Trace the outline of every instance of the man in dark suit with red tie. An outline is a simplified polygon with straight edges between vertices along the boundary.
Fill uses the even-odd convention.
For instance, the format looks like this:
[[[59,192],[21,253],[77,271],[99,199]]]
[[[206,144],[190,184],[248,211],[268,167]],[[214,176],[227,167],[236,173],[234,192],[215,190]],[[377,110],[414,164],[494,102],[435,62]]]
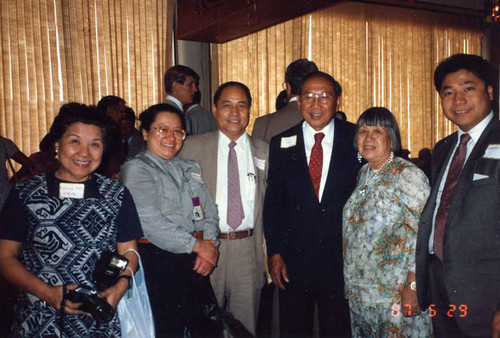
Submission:
[[[437,66],[434,76],[435,85],[440,97],[444,115],[458,127],[458,131],[438,142],[433,151],[431,174],[432,191],[421,217],[417,243],[416,260],[417,293],[421,309],[430,309],[435,337],[492,337],[491,320],[500,303],[500,122],[492,111],[495,71],[487,61],[476,55],[457,54],[445,59]]]
[[[335,93],[335,79],[326,73],[316,72],[307,75],[298,102],[298,107],[305,121],[272,138],[270,148],[268,184],[264,205],[264,225],[269,261],[269,268],[273,281],[280,289],[280,332],[282,336],[311,336],[314,306],[318,308],[320,336],[350,337],[349,309],[344,296],[342,245],[342,209],[355,186],[359,166],[353,146],[354,125],[333,119],[339,100]]]

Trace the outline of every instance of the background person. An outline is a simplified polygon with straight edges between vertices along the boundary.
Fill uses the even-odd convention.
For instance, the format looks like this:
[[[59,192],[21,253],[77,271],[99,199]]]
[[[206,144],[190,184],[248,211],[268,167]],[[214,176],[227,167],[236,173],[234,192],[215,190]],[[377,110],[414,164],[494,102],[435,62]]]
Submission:
[[[215,245],[219,233],[217,207],[210,196],[199,165],[195,162],[186,160],[177,156],[186,136],[181,115],[175,107],[167,104],[157,104],[146,109],[139,117],[142,134],[146,142],[146,149],[122,166],[122,180],[130,190],[135,200],[145,238],[139,240],[139,247],[145,272],[148,277],[147,287],[155,323],[155,332],[158,337],[174,336],[181,337],[188,322],[191,309],[185,303],[190,301],[190,296],[209,282],[207,276],[211,273],[217,263],[218,251]]]
[[[344,206],[343,223],[344,276],[346,288],[346,297],[349,301],[352,333],[354,337],[368,336],[373,337],[401,336],[406,337],[431,337],[431,321],[428,313],[420,314],[415,286],[415,245],[419,218],[430,190],[428,181],[423,172],[410,162],[394,155],[401,147],[399,128],[393,114],[387,109],[380,107],[374,107],[365,111],[357,121],[355,146],[359,155],[368,162],[360,170],[356,188]]]
[[[63,334],[60,333],[60,311],[63,298],[63,285],[68,285],[68,290],[74,290],[78,285],[95,288],[91,275],[101,254],[107,250],[122,254],[128,249],[137,249],[136,238],[141,237],[142,233],[132,197],[122,184],[93,172],[100,165],[105,145],[105,122],[95,109],[78,103],[70,103],[62,106],[50,129],[50,136],[55,142],[60,166],[56,171],[36,176],[17,185],[10,195],[1,216],[2,224],[0,231],[0,271],[6,279],[21,290],[18,296],[15,319],[11,332],[13,336],[25,337],[30,336],[120,336],[120,323],[117,313],[109,323],[98,322],[77,309],[79,305],[66,300]],[[117,283],[100,293],[114,309],[129,286],[130,271],[124,270],[121,274],[128,277],[118,279]],[[135,272],[137,265],[137,258],[133,252],[125,254],[129,261],[129,267]]]

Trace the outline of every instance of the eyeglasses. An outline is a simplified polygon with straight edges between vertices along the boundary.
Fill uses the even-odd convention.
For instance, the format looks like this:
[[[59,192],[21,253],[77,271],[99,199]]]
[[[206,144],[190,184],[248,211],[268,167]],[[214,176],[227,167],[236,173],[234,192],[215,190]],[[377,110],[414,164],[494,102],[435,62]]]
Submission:
[[[174,130],[166,126],[159,126],[157,127],[152,127],[152,128],[156,133],[159,137],[166,137],[172,133],[177,140],[184,140],[186,137],[186,132],[182,129],[178,129]]]
[[[316,98],[317,99],[318,99],[320,104],[326,104],[330,102],[333,98],[333,96],[326,92],[316,93],[309,92],[304,95],[301,96],[301,102],[307,105],[313,104]]]

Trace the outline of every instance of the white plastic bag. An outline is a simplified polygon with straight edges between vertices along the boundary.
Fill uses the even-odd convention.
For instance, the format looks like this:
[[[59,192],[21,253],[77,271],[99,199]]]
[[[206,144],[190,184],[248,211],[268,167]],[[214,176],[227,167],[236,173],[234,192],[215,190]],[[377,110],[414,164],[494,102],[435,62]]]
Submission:
[[[126,251],[134,251],[137,255],[140,268],[132,278],[133,279],[132,288],[126,292],[118,304],[118,313],[121,324],[121,334],[123,338],[154,338],[155,334],[153,317],[145,282],[144,272],[140,256],[135,250],[130,249]]]

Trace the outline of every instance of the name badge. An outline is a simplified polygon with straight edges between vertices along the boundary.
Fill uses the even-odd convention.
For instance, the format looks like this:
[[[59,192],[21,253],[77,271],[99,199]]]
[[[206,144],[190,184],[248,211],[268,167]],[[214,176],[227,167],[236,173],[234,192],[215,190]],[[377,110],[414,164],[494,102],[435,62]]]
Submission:
[[[75,198],[79,199],[84,198],[84,192],[85,188],[84,184],[78,183],[60,183],[59,186],[59,197],[62,198]]]
[[[193,199],[192,197],[193,209],[193,216],[196,221],[201,221],[201,220],[205,219],[204,211],[203,210],[199,197],[194,197]]]
[[[490,144],[486,150],[484,156],[484,158],[493,159],[500,159],[500,144]]]
[[[202,177],[200,173],[196,173],[192,172],[191,175],[192,179],[197,182],[202,184],[204,183],[202,179]]]
[[[297,135],[292,135],[294,136],[286,137],[282,137],[281,140],[280,147],[283,148],[287,148],[292,147],[296,145]]]
[[[256,167],[260,170],[265,170],[265,165],[266,161],[264,159],[260,159],[256,157],[254,157],[254,162]]]

